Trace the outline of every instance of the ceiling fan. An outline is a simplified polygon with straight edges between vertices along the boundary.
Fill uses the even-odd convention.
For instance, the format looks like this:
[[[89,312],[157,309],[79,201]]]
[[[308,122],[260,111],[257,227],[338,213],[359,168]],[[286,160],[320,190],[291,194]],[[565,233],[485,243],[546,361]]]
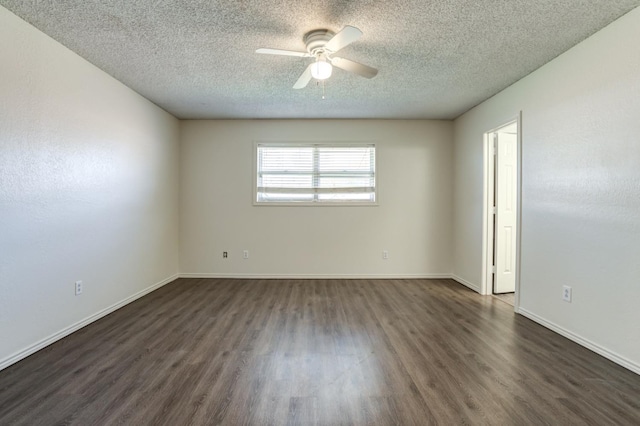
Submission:
[[[373,78],[379,73],[377,69],[343,58],[332,56],[337,52],[360,38],[363,33],[359,29],[352,26],[346,26],[336,34],[326,29],[319,29],[311,31],[305,34],[303,39],[308,52],[301,52],[286,50],[266,48],[257,49],[255,53],[302,57],[315,58],[314,62],[309,65],[294,85],[293,89],[301,89],[307,86],[311,79],[324,80],[330,77],[332,73],[332,66],[351,72],[366,78]]]

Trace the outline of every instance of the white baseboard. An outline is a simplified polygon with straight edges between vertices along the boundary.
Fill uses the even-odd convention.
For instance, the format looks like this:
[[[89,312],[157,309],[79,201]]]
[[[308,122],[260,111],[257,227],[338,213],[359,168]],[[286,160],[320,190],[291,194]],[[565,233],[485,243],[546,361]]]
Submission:
[[[572,332],[547,320],[521,307],[520,306],[518,313],[547,328],[602,356],[623,367],[628,369],[633,372],[640,375],[640,365],[617,354],[604,347]]]
[[[26,348],[0,360],[0,370],[9,366],[103,317],[161,287],[179,278],[226,278],[249,279],[452,279],[480,294],[478,286],[454,275],[448,274],[311,274],[231,274],[205,273],[181,273],[173,275],[110,306],[78,322],[55,333]],[[640,375],[640,365],[547,320],[525,309],[520,307],[516,312],[549,329],[575,342],[625,368]]]
[[[465,286],[478,293],[481,294],[481,291],[479,286],[468,281],[455,275],[451,275],[450,278]]]
[[[132,302],[161,287],[173,281],[179,277],[177,273],[171,276],[114,304],[59,331],[1,360],[0,361],[0,370],[1,370],[21,360],[43,348],[61,339],[78,330],[103,317]]]
[[[440,273],[438,274],[285,274],[258,274],[236,273],[180,273],[179,278],[218,278],[241,279],[446,279],[451,278],[451,274]]]

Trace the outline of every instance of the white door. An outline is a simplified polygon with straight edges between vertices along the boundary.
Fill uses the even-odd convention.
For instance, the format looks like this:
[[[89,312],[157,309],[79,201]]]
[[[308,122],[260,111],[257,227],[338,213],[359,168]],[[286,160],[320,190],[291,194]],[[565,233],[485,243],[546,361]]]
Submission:
[[[506,293],[515,291],[516,271],[516,259],[517,193],[517,135],[513,133],[505,133],[499,132],[494,134],[496,142],[495,198],[496,202],[494,261],[495,259],[494,293]]]

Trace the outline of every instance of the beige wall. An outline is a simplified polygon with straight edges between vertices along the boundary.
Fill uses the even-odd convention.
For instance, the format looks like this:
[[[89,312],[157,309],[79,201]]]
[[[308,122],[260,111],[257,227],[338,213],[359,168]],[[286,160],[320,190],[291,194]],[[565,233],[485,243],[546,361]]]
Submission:
[[[180,273],[208,276],[382,277],[386,276],[405,277],[448,276],[451,271],[451,195],[452,123],[444,121],[273,120],[272,121],[184,121],[181,125],[181,166]],[[375,207],[310,207],[252,206],[253,149],[255,141],[374,141],[377,145],[379,205]],[[242,249],[250,250],[250,259],[242,259]],[[389,250],[389,260],[382,260],[382,250]],[[222,258],[222,251],[228,251],[231,256],[226,260]]]
[[[640,38],[640,9],[636,9],[617,21],[504,91],[455,120],[453,253],[455,275],[470,284],[480,286],[482,279],[482,229],[483,133],[506,122],[522,111],[522,218],[520,312],[635,371],[640,373],[640,308],[640,114],[640,60],[637,43]],[[563,284],[573,287],[573,302],[569,304],[561,300]]]
[[[161,284],[178,272],[178,121],[61,45],[0,7],[0,272],[0,368],[63,336],[121,303],[137,296],[156,284]],[[74,296],[75,280],[84,281],[84,294]]]

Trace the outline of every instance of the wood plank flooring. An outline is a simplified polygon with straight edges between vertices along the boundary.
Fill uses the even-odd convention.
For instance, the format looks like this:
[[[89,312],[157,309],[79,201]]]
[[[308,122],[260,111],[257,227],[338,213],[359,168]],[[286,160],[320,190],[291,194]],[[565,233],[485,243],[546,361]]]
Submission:
[[[492,297],[483,297],[449,280],[269,280],[179,279],[0,372],[0,425],[95,425],[110,424],[147,425],[352,425],[408,425],[449,424],[507,425],[640,424],[640,377],[513,312],[510,306]]]
[[[515,304],[515,294],[516,293],[512,292],[511,293],[495,294],[491,295],[494,297],[506,303],[507,303],[513,307]]]

